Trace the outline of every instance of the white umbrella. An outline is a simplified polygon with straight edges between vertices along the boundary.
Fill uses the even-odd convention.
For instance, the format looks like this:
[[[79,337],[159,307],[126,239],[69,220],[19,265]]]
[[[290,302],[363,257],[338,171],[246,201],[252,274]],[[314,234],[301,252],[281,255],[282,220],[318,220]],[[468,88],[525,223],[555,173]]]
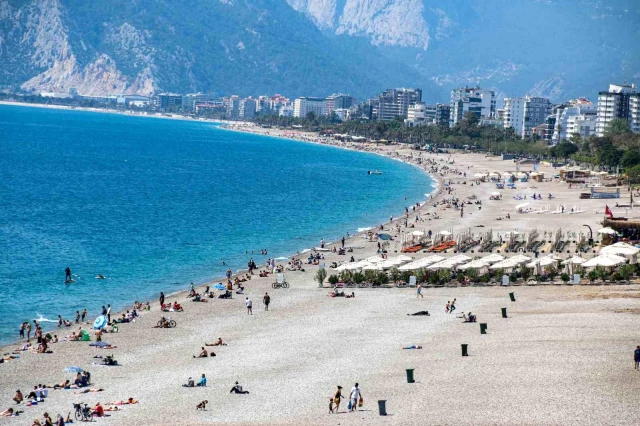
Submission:
[[[626,262],[626,259],[619,256],[613,255],[600,255],[589,260],[583,263],[582,266],[587,267],[594,267],[598,266],[607,267],[617,266]]]
[[[440,235],[447,236],[453,235],[452,234],[452,233],[446,230],[442,230],[444,231],[440,231]]]
[[[612,245],[606,246],[601,248],[600,253],[603,254],[615,254],[630,255],[634,255],[640,252],[640,249],[630,244],[622,242],[619,242]]]
[[[412,234],[414,236],[421,236],[425,235],[425,233],[421,231],[413,231]]]
[[[482,259],[477,259],[468,263],[458,266],[458,269],[464,270],[469,269],[481,269],[489,266],[489,264]]]
[[[489,195],[496,196],[501,196],[501,193],[499,192],[493,192]]]
[[[484,173],[475,173],[474,176],[476,178],[482,178],[486,176],[486,174]]]
[[[468,261],[471,260],[471,257],[462,254],[451,257],[447,260],[449,263],[454,264],[460,264]]]
[[[515,209],[518,210],[519,210],[531,204],[527,202],[528,203],[522,203],[515,206]]]
[[[491,266],[490,265],[490,269],[507,269],[515,267],[520,263],[510,259],[506,259],[502,261],[497,263],[496,263]]]
[[[492,254],[491,254],[482,258],[481,260],[484,262],[489,263],[493,263],[501,261],[505,259],[505,257],[499,254],[494,253]]]
[[[404,262],[414,260],[410,257],[402,254],[396,257],[399,260],[406,261]]]
[[[445,260],[431,265],[426,268],[432,270],[445,269],[449,269],[453,268],[454,264],[450,263],[450,261],[449,260]]]
[[[381,270],[383,269],[381,265],[379,264],[369,264],[362,267],[363,270]]]
[[[611,235],[616,234],[616,231],[609,227],[604,227],[606,228],[599,229],[597,232],[597,233],[602,234],[607,234]]]
[[[588,260],[576,255],[562,262],[563,265],[574,264],[572,265],[578,264],[582,264]]]
[[[366,259],[365,260],[366,262],[371,263],[381,263],[385,261],[386,260],[379,256],[373,256]]]
[[[512,257],[507,260],[511,260],[517,263],[524,263],[530,260],[531,258],[525,255],[519,254],[517,255]]]

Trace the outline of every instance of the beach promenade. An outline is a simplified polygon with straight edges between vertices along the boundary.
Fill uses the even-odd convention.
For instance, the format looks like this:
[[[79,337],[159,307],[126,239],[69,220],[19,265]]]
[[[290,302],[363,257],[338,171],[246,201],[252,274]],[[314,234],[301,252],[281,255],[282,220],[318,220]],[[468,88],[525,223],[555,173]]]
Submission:
[[[459,287],[422,290],[425,298],[417,298],[415,288],[353,289],[355,298],[329,298],[328,282],[322,290],[314,279],[318,266],[305,265],[305,271],[285,272],[290,289],[273,289],[274,275],[244,282],[246,295],[197,303],[188,300],[185,293],[167,296],[166,302],[179,301],[186,311],[168,314],[178,323],[174,329],[152,328],[162,315],[156,299],[135,323],[120,325],[120,332],[102,336],[117,349],[95,349],[86,342],[60,342],[51,345],[52,354],[21,353],[21,357],[0,365],[0,411],[10,407],[24,411],[19,417],[0,418],[0,426],[29,424],[44,413],[68,415],[74,402],[103,403],[134,398],[140,403],[126,406],[95,423],[166,425],[176,424],[353,425],[359,424],[436,425],[468,425],[637,424],[640,372],[633,369],[633,350],[638,344],[640,285],[576,286]],[[605,200],[578,200],[580,189],[570,189],[562,182],[523,183],[514,190],[502,190],[502,201],[488,201],[496,186],[453,174],[515,171],[514,163],[476,154],[428,154],[395,147],[366,145],[358,148],[414,163],[419,155],[439,165],[439,190],[420,210],[416,229],[486,232],[489,228],[500,234],[512,231],[584,231],[585,224],[598,229]],[[92,373],[92,386],[104,391],[77,395],[74,390],[50,390],[45,402],[35,406],[15,405],[11,399],[18,388],[26,395],[36,385],[58,383],[75,375],[63,372],[66,366],[78,366]],[[516,214],[514,195],[541,193],[544,200],[530,201],[532,208],[545,204],[582,205],[584,214]],[[359,382],[365,402],[360,412],[347,413],[345,399],[338,414],[328,414],[329,399],[340,384],[347,395],[355,382]],[[345,255],[324,252],[325,264],[375,256],[378,245],[357,234],[346,241],[347,246],[363,247]],[[444,198],[444,183],[450,179],[453,195],[461,199],[476,195],[483,205],[468,205],[462,218],[459,211],[436,204]],[[228,345],[209,348],[217,357],[193,358],[204,344],[220,337]],[[464,322],[455,314],[472,311],[488,328],[488,334],[481,336],[478,324]],[[190,376],[196,380],[204,373],[208,379],[207,388],[182,388]],[[113,354],[121,366],[104,368],[94,356]],[[236,380],[250,392],[247,396],[228,393]],[[378,416],[377,400],[386,400],[388,416]],[[409,200],[388,215],[397,216],[418,200]],[[445,313],[446,302],[457,298],[455,313]],[[405,369],[415,369],[416,383],[407,383]],[[261,300],[266,291],[272,297],[268,313]],[[245,296],[253,301],[253,315],[246,314]],[[195,404],[208,399],[207,411],[196,411]],[[400,251],[396,238],[389,247],[391,256]],[[461,357],[461,344],[469,344],[469,356]],[[287,136],[272,129],[260,129],[274,136]],[[551,167],[539,166],[547,176],[555,173]],[[60,338],[78,327],[58,330]],[[422,350],[402,350],[409,345],[422,345]],[[407,316],[428,309],[430,316]],[[2,348],[6,354],[20,346],[16,344]],[[311,141],[316,135],[292,135]],[[515,292],[517,302],[510,302],[508,292]],[[508,308],[509,318],[500,316],[503,307]],[[395,224],[385,226],[395,237]],[[550,201],[545,199],[550,192],[556,197]],[[305,261],[307,254],[295,256]]]

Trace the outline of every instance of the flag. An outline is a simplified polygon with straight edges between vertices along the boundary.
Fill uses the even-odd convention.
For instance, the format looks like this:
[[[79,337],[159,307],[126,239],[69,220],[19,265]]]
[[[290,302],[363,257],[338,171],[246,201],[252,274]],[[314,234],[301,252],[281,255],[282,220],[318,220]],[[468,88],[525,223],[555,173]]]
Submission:
[[[606,205],[605,210],[605,215],[612,219],[614,218],[613,214],[608,205]]]

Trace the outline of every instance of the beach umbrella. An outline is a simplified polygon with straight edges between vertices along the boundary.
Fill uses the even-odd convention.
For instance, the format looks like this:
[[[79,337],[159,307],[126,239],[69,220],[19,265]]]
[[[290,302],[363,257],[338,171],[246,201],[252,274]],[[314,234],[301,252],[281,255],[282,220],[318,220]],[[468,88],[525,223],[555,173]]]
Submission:
[[[446,230],[442,230],[441,232],[440,230],[440,235],[447,236],[453,235],[452,234],[452,233]]]
[[[69,373],[79,373],[84,371],[83,369],[78,366],[69,366],[64,369],[64,372]]]
[[[615,254],[630,255],[634,255],[640,252],[640,249],[630,244],[622,242],[618,242],[614,244],[600,248],[600,253],[605,254]]]
[[[226,288],[223,284],[219,283],[213,286],[214,289],[221,290],[226,290]]]
[[[386,260],[379,256],[373,256],[366,259],[365,258],[365,262],[370,263],[381,263],[385,261]]]
[[[484,257],[480,260],[487,263],[492,263],[499,262],[505,259],[505,257],[499,254],[495,253]]]
[[[288,257],[278,257],[273,259],[276,261],[285,261],[289,259]]]
[[[526,202],[528,203],[522,203],[515,206],[515,209],[518,210],[519,210],[530,205],[530,203]]]
[[[431,265],[426,268],[432,270],[445,269],[450,269],[455,265],[451,263],[450,264],[449,260],[445,260]]]
[[[562,262],[563,265],[573,264],[572,265],[578,264],[582,264],[588,260],[576,255]]]
[[[616,231],[609,227],[607,227],[597,230],[597,233],[602,234],[606,234],[611,235],[616,234]]]
[[[499,192],[493,192],[489,195],[496,196],[501,196],[501,193]]]
[[[413,231],[412,234],[414,236],[424,236],[425,234],[424,232],[420,231]]]
[[[381,270],[383,269],[380,262],[380,264],[369,264],[362,267],[363,270],[375,270],[373,271]]]
[[[107,324],[107,317],[103,315],[102,315],[98,317],[94,320],[93,327],[95,330],[99,330],[104,328]]]
[[[610,267],[619,265],[625,263],[626,259],[622,257],[616,255],[610,254],[612,255],[601,255],[593,258],[583,263],[582,266],[587,267],[595,267],[599,266],[604,267]]]
[[[454,264],[454,265],[463,263],[472,260],[472,258],[466,255],[461,254],[452,257],[447,260],[449,263]]]
[[[407,262],[413,260],[411,257],[404,255],[400,255],[396,257],[399,261],[400,260]]]
[[[525,255],[519,254],[517,255],[512,257],[507,260],[511,260],[519,264],[522,263],[524,263],[530,260],[531,258]]]
[[[379,234],[378,237],[379,239],[387,241],[385,240],[391,240],[391,235],[387,234]]]
[[[508,269],[516,267],[519,263],[520,262],[517,262],[512,259],[506,259],[504,260],[496,263],[490,266],[490,269]]]
[[[464,270],[469,269],[481,269],[489,266],[489,264],[482,259],[477,259],[468,263],[458,266],[458,269]]]

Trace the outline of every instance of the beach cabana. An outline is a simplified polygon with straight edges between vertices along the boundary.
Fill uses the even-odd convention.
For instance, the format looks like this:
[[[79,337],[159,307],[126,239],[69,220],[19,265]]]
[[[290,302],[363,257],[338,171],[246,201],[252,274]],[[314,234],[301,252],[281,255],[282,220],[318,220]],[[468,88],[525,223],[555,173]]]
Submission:
[[[630,244],[622,242],[618,242],[614,244],[607,246],[601,248],[599,254],[612,254],[629,256],[632,255],[636,255],[640,250],[640,249]]]
[[[485,268],[487,268],[491,265],[482,259],[477,259],[467,263],[458,266],[458,269],[462,270],[473,269],[479,270]]]
[[[444,260],[443,256],[436,255],[432,255],[421,259],[419,259],[405,265],[400,266],[398,269],[402,271],[415,270],[419,269],[424,268],[434,263]]]
[[[591,259],[587,261],[582,264],[583,267],[612,267],[620,265],[626,263],[626,259],[622,257],[616,255],[610,254],[612,255],[600,255]]]
[[[499,254],[495,253],[489,255],[482,258],[480,259],[484,262],[489,263],[494,263],[502,261],[506,258],[505,257]]]

